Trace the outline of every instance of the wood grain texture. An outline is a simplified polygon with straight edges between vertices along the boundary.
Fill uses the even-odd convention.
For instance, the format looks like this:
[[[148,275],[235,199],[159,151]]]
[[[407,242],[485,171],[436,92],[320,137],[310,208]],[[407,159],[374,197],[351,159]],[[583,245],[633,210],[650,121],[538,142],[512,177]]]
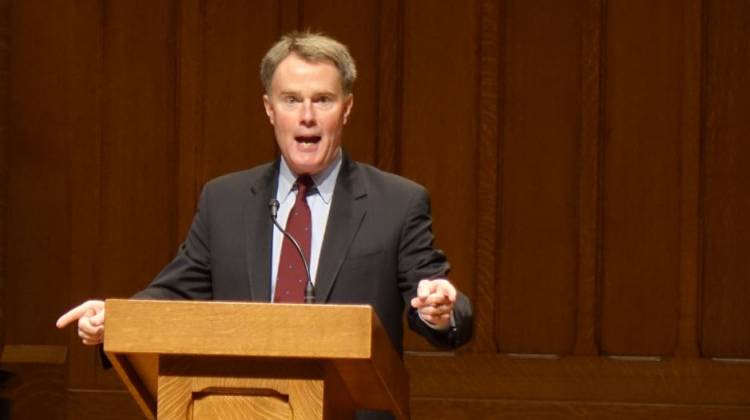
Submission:
[[[205,25],[206,0],[187,0],[179,2],[177,53],[177,80],[175,104],[176,108],[176,132],[178,153],[177,174],[177,241],[181,242],[186,235],[192,221],[202,184],[198,182],[201,165],[201,156],[199,152],[204,140],[203,100],[204,84]],[[175,249],[179,243],[175,243]]]
[[[175,302],[107,299],[107,334],[104,347],[120,376],[146,413],[154,414],[154,364],[141,361],[159,353],[158,412],[162,415],[165,404],[179,416],[187,410],[183,386],[170,381],[179,381],[171,376],[212,377],[218,380],[223,377],[301,379],[300,375],[313,375],[305,379],[324,378],[322,364],[327,360],[334,366],[327,370],[333,379],[331,388],[341,383],[360,407],[392,410],[401,418],[405,418],[409,395],[407,374],[402,362],[370,307],[347,305],[308,305],[211,302]],[[163,396],[162,380],[168,381],[169,395]]]
[[[502,55],[500,49],[503,44],[502,34],[504,34],[503,13],[498,0],[485,0],[480,3],[481,21],[479,95],[479,136],[477,170],[477,193],[482,203],[476,208],[476,278],[474,282],[474,334],[470,348],[475,352],[492,353],[497,352],[497,344],[495,338],[495,322],[496,304],[494,298],[499,254],[497,255],[499,221],[496,216],[498,211],[498,201],[499,149],[502,140],[498,138],[500,131],[501,100],[503,84],[500,77],[501,67],[500,59]]]
[[[579,166],[578,195],[579,203],[579,222],[577,284],[577,309],[575,354],[592,356],[599,354],[597,331],[598,290],[600,246],[600,155],[602,148],[602,76],[604,56],[603,46],[604,30],[604,5],[602,0],[589,0],[581,3],[581,96]]]
[[[66,398],[67,404],[67,419],[113,420],[143,420],[146,418],[137,406],[131,395],[124,390],[110,391],[87,389],[68,389]]]
[[[5,295],[5,286],[7,282],[6,259],[7,245],[5,240],[6,236],[7,210],[8,205],[7,188],[8,164],[7,159],[9,105],[9,90],[10,82],[9,78],[10,68],[9,38],[10,32],[10,0],[1,0],[0,5],[0,304],[0,341],[0,353],[5,342],[6,323],[4,309]]]
[[[339,377],[333,364],[320,360],[252,358],[230,358],[214,357],[208,358],[177,356],[163,356],[160,362],[159,393],[159,418],[182,418],[192,410],[194,415],[206,398],[219,397],[215,402],[209,402],[205,410],[222,410],[223,414],[217,418],[245,418],[226,411],[233,408],[257,410],[278,410],[272,415],[277,416],[284,412],[292,412],[295,419],[350,418],[354,408],[352,401],[340,404],[352,390],[343,378]],[[372,407],[373,397],[354,389],[358,403],[365,407]],[[229,396],[241,397],[245,399],[227,398],[229,406],[220,407],[222,400]],[[379,393],[369,388],[370,393]],[[260,396],[261,401],[253,401]]]
[[[207,420],[216,419],[239,420],[250,420],[259,418],[273,420],[286,420],[294,418],[292,410],[288,402],[276,397],[227,395],[210,395],[203,398],[195,400],[192,406],[192,419],[203,419]]]
[[[151,420],[155,419],[157,415],[158,377],[159,360],[157,354],[135,354],[131,355],[117,354],[109,354],[107,356],[117,374],[122,380],[125,387],[144,416]]]
[[[368,306],[330,305],[311,305],[211,302],[123,300],[111,300],[107,301],[107,336],[104,347],[107,352],[124,353],[152,353],[156,349],[169,354],[268,356],[293,357],[324,357],[365,359],[371,356],[372,338],[374,334],[384,334],[382,328],[375,327],[372,309]],[[311,330],[310,325],[318,327]]]
[[[581,98],[581,3],[544,2],[544,7],[524,1],[507,1],[506,6],[506,36],[503,108],[502,181],[498,186],[501,196],[498,218],[502,217],[498,251],[500,255],[497,286],[494,297],[497,303],[496,320],[496,338],[502,352],[564,354],[571,353],[575,341],[578,240],[578,180]]]
[[[0,398],[11,400],[11,419],[35,419],[66,420],[66,401],[64,388],[65,384],[65,365],[54,363],[22,363],[2,363],[2,369],[16,376],[17,385],[9,389],[0,389]]]
[[[71,218],[71,246],[70,250],[71,264],[70,276],[65,278],[66,287],[69,291],[68,305],[97,297],[99,278],[99,262],[101,239],[102,202],[101,177],[104,169],[101,162],[103,81],[103,3],[97,0],[65,3],[67,7],[59,12],[66,19],[70,32],[62,47],[68,52],[66,66],[71,69],[68,90],[68,102],[71,136],[70,148]],[[73,388],[89,388],[94,386],[97,363],[92,352],[80,345],[80,339],[71,328],[68,335],[69,355],[67,385]]]
[[[11,105],[8,110],[7,175],[4,186],[7,196],[6,220],[4,242],[6,246],[4,257],[7,280],[2,304],[4,313],[13,314],[13,320],[6,325],[6,342],[17,344],[62,344],[65,337],[51,328],[57,315],[67,304],[66,278],[71,268],[70,248],[71,228],[71,187],[69,179],[70,135],[66,103],[66,83],[68,74],[65,64],[66,54],[59,41],[67,36],[66,20],[58,18],[65,2],[15,4],[10,9],[10,38],[9,99]],[[38,27],[45,27],[45,31],[37,31]]]
[[[699,353],[699,297],[701,249],[699,236],[701,227],[700,212],[701,168],[701,99],[702,45],[701,41],[702,37],[703,2],[696,0],[684,2],[684,63],[682,131],[681,170],[681,206],[680,221],[681,225],[680,282],[680,304],[677,355],[685,357],[697,357]]]
[[[711,419],[734,420],[746,419],[750,414],[750,409],[743,406],[729,406],[725,407],[715,406],[677,405],[668,404],[636,405],[613,403],[601,403],[542,401],[474,400],[438,400],[417,398],[412,401],[413,420],[429,419],[434,420],[467,420],[482,419],[525,420],[529,419],[540,420],[557,420],[578,419],[601,420],[700,420]]]
[[[159,419],[178,419],[191,418],[205,420],[211,419],[290,418],[307,420],[322,419],[323,409],[323,380],[268,379],[262,378],[217,377],[203,376],[199,377],[181,376],[172,376],[165,374],[160,379]]]
[[[602,154],[602,250],[600,335],[602,351],[607,354],[636,355],[672,355],[676,349],[679,308],[680,249],[680,169],[682,110],[684,38],[684,19],[674,10],[681,10],[683,2],[607,1],[606,18],[606,74],[604,82],[605,131]]]
[[[559,359],[481,355],[472,355],[455,358],[433,355],[406,355],[406,365],[411,374],[411,389],[412,399],[424,398],[469,400],[486,399],[553,401],[569,401],[599,403],[617,402],[636,405],[651,404],[681,404],[747,406],[750,402],[750,363],[733,363],[687,358],[679,358],[660,360],[620,360],[602,357],[563,357]]]
[[[703,213],[703,246],[701,351],[705,356],[750,358],[750,331],[745,320],[750,316],[750,307],[747,303],[750,298],[750,261],[747,257],[747,251],[750,247],[750,224],[747,216],[750,211],[750,126],[745,111],[750,105],[750,79],[746,70],[750,64],[750,44],[749,40],[750,4],[740,1],[711,1],[706,3],[705,30],[705,71],[703,88],[704,104],[703,184],[704,192],[701,198]]]
[[[280,36],[277,22],[278,6],[275,2],[227,2],[206,0],[203,21],[202,73],[203,77],[201,117],[203,121],[203,131],[198,153],[200,161],[197,184],[202,185],[212,178],[234,171],[242,170],[273,159],[277,153],[272,129],[264,110],[262,100],[263,90],[259,80],[259,63],[266,51]]]
[[[478,2],[474,1],[462,2],[438,2],[421,0],[404,2],[404,34],[403,125],[399,154],[402,175],[419,182],[430,190],[433,209],[433,229],[436,235],[436,246],[446,252],[453,267],[449,276],[457,288],[470,295],[473,290],[472,283],[476,276],[476,256],[473,248],[476,241],[476,226],[472,219],[479,203],[476,196],[478,147],[478,97],[476,76],[479,65],[477,53],[479,40]],[[405,348],[427,350],[432,348],[420,337],[409,331],[405,338]]]
[[[381,169],[391,172],[397,172],[400,168],[398,151],[403,127],[401,111],[403,80],[403,2],[398,0],[380,0],[379,5],[379,37],[376,49],[378,55],[376,64],[377,70],[377,76],[375,93],[377,97],[376,104],[376,125],[377,135],[375,152],[374,165]],[[369,71],[365,67],[361,71]]]
[[[139,0],[131,3],[101,2],[102,46],[102,63],[101,132],[99,150],[99,161],[102,169],[98,187],[101,192],[97,246],[94,296],[129,296],[144,286],[174,254],[174,245],[177,241],[177,171],[178,142],[176,137],[177,29],[177,0],[148,1]],[[121,385],[113,373],[96,370],[96,386],[120,390]],[[91,357],[90,364],[97,366],[96,358]]]
[[[176,20],[174,2],[165,0],[160,2],[142,1],[123,3],[103,2],[103,79],[101,156],[102,176],[100,180],[101,206],[99,253],[96,257],[101,263],[96,274],[98,293],[105,296],[129,296],[145,284],[173,254],[176,235],[175,220],[177,142],[175,138],[175,58]],[[126,247],[121,244],[148,244],[151,253],[137,247]]]
[[[350,393],[344,380],[345,374],[343,370],[331,363],[326,363],[323,367],[324,384],[323,395],[323,414],[324,418],[333,418],[337,415],[343,418],[352,418],[358,404],[363,403],[356,401],[354,396]],[[408,409],[409,402],[407,396],[400,404],[404,409]],[[407,394],[408,396],[408,389],[406,389]]]
[[[51,345],[8,345],[3,347],[0,356],[0,362],[4,363],[16,364],[20,363],[29,364],[61,365],[65,364],[67,357],[67,348],[63,346]]]

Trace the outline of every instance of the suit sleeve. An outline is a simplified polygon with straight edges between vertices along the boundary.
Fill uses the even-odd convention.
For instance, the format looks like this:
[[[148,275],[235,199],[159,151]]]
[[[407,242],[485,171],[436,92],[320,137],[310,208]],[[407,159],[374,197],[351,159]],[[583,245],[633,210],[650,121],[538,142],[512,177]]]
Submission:
[[[472,335],[472,327],[473,319],[471,303],[465,295],[459,292],[455,303],[453,312],[455,323],[455,327],[445,331],[439,331],[431,328],[420,319],[417,312],[410,304],[411,299],[416,296],[417,286],[420,280],[432,278],[447,277],[450,267],[444,252],[433,247],[434,237],[432,231],[432,223],[429,196],[426,190],[420,187],[411,202],[402,230],[399,251],[399,280],[403,298],[408,309],[407,316],[410,328],[423,336],[432,344],[439,348],[446,349],[454,349],[469,341]]]
[[[185,241],[181,244],[174,258],[156,277],[145,289],[135,294],[133,298],[137,299],[208,300],[212,299],[210,250],[209,243],[210,238],[208,205],[210,198],[207,186],[203,191],[199,200],[198,208]]]

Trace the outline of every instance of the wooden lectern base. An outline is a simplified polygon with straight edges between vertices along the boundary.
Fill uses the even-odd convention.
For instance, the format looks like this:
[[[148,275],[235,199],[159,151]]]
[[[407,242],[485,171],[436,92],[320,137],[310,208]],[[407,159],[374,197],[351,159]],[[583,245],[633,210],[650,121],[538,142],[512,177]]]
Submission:
[[[158,392],[159,398],[157,411],[159,420],[174,419],[212,420],[217,419],[237,420],[252,419],[316,420],[325,418],[338,419],[353,418],[354,407],[346,402],[352,400],[333,366],[326,367],[326,361],[295,361],[258,358],[238,358],[216,357],[197,359],[184,356],[163,356],[159,368]]]

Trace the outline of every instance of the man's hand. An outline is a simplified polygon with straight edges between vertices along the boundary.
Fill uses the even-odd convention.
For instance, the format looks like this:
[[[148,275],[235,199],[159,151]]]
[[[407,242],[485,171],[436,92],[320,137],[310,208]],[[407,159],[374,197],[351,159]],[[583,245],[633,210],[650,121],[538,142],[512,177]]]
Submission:
[[[89,300],[67,312],[58,319],[56,323],[57,328],[63,328],[74,321],[78,320],[78,334],[84,344],[89,345],[96,345],[102,343],[104,335],[105,302],[100,300]]]
[[[417,309],[421,318],[439,329],[447,328],[450,323],[450,318],[456,298],[457,292],[454,286],[447,279],[436,279],[432,280],[424,279],[419,282],[417,290],[417,296],[411,300],[411,306]]]

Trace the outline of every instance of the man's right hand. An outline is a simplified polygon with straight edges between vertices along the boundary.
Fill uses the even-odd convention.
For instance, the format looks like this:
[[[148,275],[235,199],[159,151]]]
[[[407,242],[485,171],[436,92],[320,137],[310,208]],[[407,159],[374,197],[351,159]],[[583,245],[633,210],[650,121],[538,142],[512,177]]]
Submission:
[[[74,321],[78,320],[78,334],[84,344],[89,345],[96,345],[103,342],[104,334],[105,308],[105,302],[100,300],[89,300],[67,312],[58,319],[56,323],[57,328],[63,328]]]

